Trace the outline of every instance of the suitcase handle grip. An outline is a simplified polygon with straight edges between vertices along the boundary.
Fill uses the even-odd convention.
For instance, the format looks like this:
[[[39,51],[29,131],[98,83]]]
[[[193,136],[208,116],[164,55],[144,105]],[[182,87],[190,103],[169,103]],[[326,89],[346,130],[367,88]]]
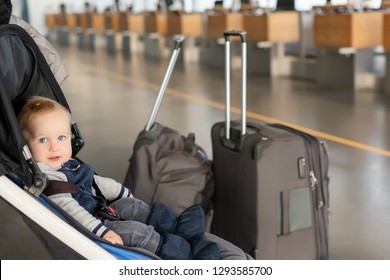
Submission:
[[[180,50],[182,46],[184,40],[184,36],[179,35],[175,35],[174,37],[175,43],[174,51],[175,50]]]
[[[145,131],[149,131],[154,123],[162,101],[164,95],[175,64],[182,46],[183,40],[184,42],[184,37],[180,35],[174,37],[175,43],[174,49],[166,72],[162,83],[155,103],[152,111],[148,121],[145,128]]]
[[[224,33],[224,37],[226,41],[231,39],[229,37],[235,36],[239,36],[241,38],[241,42],[243,43],[245,42],[246,44],[246,36],[247,32],[243,30],[226,30]]]
[[[242,50],[241,65],[241,92],[242,96],[241,101],[241,136],[244,136],[246,133],[246,75],[247,77],[246,68],[247,63],[246,42],[246,36],[247,32],[243,30],[228,30],[224,32],[225,44],[225,70],[226,94],[225,117],[225,136],[228,141],[230,138],[230,129],[231,123],[230,113],[231,115],[230,109],[231,87],[230,89],[231,80],[230,57],[230,37],[235,36],[239,36],[241,39]]]

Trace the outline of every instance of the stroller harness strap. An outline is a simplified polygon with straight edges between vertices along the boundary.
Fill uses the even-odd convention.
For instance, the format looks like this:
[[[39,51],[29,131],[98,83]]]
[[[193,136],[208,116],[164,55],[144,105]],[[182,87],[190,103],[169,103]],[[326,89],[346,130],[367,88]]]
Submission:
[[[77,191],[77,187],[74,183],[62,181],[53,180],[49,180],[49,182],[43,192],[46,196],[49,196],[61,193],[76,193]]]

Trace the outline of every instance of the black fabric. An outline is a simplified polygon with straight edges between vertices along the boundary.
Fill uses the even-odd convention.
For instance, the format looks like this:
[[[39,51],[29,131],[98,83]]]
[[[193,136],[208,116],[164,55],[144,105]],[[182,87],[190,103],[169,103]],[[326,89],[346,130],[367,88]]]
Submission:
[[[48,65],[43,55],[34,41],[28,33],[22,28],[16,25],[10,24],[5,25],[0,25],[0,122],[0,175],[11,174],[22,180],[25,185],[30,186],[32,182],[31,172],[23,156],[23,146],[25,146],[25,142],[18,123],[17,116],[22,107],[25,103],[27,98],[36,95],[47,97],[57,101],[69,109],[68,105],[62,91]]]
[[[8,24],[10,19],[11,14],[11,10],[5,3],[1,2],[0,3],[0,24]]]
[[[24,222],[30,227],[46,249],[50,255],[52,259],[57,260],[86,260],[86,258],[81,255],[70,247],[65,244],[61,241],[55,236],[50,233],[45,229],[39,225],[33,220],[26,215],[22,215]],[[57,248],[54,250],[51,248]]]
[[[8,8],[12,13],[12,4],[10,0],[2,0],[2,1]]]

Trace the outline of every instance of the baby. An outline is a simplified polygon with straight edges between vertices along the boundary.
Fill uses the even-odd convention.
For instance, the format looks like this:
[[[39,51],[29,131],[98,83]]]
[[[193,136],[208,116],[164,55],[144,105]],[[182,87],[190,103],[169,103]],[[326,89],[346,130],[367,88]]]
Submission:
[[[74,188],[70,191],[51,192],[49,196],[52,201],[58,205],[85,227],[93,233],[113,243],[134,247],[140,247],[150,251],[164,259],[220,259],[220,250],[216,243],[203,240],[204,228],[204,214],[202,208],[196,205],[190,207],[177,217],[172,210],[160,203],[155,203],[150,207],[142,201],[133,197],[129,189],[112,179],[96,175],[91,166],[81,163],[77,160],[72,158],[72,145],[71,118],[70,113],[65,107],[50,99],[36,96],[28,100],[19,115],[19,123],[28,146],[39,167],[49,178],[52,185],[56,182],[68,182]],[[103,209],[105,213],[110,215],[100,215]]]

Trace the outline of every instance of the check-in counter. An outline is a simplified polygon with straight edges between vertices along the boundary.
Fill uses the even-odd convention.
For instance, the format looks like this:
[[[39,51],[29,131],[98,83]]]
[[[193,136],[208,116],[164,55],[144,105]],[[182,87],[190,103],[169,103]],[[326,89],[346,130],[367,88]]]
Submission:
[[[68,41],[70,42],[74,36],[73,34],[76,34],[76,37],[79,42],[80,38],[80,33],[83,33],[83,31],[80,26],[80,14],[72,13],[74,14],[67,14],[66,17],[66,21],[67,29],[63,28],[62,32],[64,37],[65,42]]]
[[[87,29],[92,27],[92,13],[84,13],[80,14],[80,26],[83,30],[87,30]]]
[[[128,25],[127,24],[127,18],[126,13],[119,12],[121,13],[112,13],[106,14],[106,25],[107,29],[110,29],[114,31],[115,32],[121,32],[127,30]]]
[[[359,49],[372,48],[382,44],[382,12],[355,12],[357,13],[342,14],[316,15],[314,21],[314,43],[317,48],[341,48],[346,47]]]
[[[67,14],[62,12],[62,13],[55,14],[55,25],[57,41],[60,45],[63,45],[68,46],[70,43],[70,35],[67,22],[68,18],[67,19]]]
[[[45,22],[46,26],[50,29],[53,29],[56,25],[56,15],[54,14],[46,14],[45,17]]]
[[[168,33],[168,13],[150,12],[145,14],[144,27],[145,31],[144,46],[144,55],[158,59],[160,59],[163,55],[165,43],[165,37]]]
[[[113,13],[111,12],[107,12],[103,14],[104,18],[104,26],[105,30],[111,30],[114,32],[121,32],[127,30],[128,26],[127,21],[127,17],[126,13],[118,12]]]
[[[106,30],[106,19],[104,14],[93,14],[92,17],[92,27],[95,31],[104,33],[103,32]]]
[[[370,89],[376,86],[376,78],[369,72],[372,68],[374,52],[375,47],[382,45],[383,27],[383,13],[379,11],[367,11],[363,12],[332,14],[316,14],[314,18],[314,44],[318,50],[317,67],[317,82],[322,85],[338,88],[366,89]]]
[[[61,43],[61,36],[60,38],[61,32],[61,27],[57,25],[59,23],[57,14],[46,14],[45,17],[45,23],[48,29],[48,33],[47,36],[54,40],[57,40],[58,43]],[[51,38],[54,34],[55,38]]]
[[[58,27],[62,27],[67,25],[67,21],[66,18],[67,20],[66,14],[62,13],[60,13],[55,15],[55,25]]]
[[[279,76],[290,76],[291,70],[291,64],[290,60],[285,54],[285,44],[291,42],[299,42],[299,14],[295,11],[277,11],[258,14],[254,13],[244,13],[242,19],[243,25],[243,29],[247,31],[248,51],[248,56],[252,58],[248,60],[248,72],[264,74],[274,77]]]
[[[179,11],[173,11],[168,13],[168,35],[172,36],[179,34],[190,37],[197,37],[201,36],[203,31],[202,24],[202,15],[198,13],[186,13]]]
[[[382,36],[383,40],[383,48],[385,53],[386,61],[385,75],[384,84],[384,89],[386,93],[386,94],[390,94],[390,12],[385,12],[383,16],[383,32]],[[389,9],[390,7],[390,2],[389,4]]]
[[[106,19],[104,14],[86,13],[76,13],[72,14],[60,13],[59,14],[47,15],[46,18],[46,23],[49,28],[55,28],[56,38],[59,44],[64,45],[69,45],[75,33],[77,40],[79,48],[84,48],[86,45],[86,39],[88,47],[92,50],[95,50],[96,40],[97,38],[96,33],[104,33],[107,28]]]
[[[383,18],[383,35],[382,33],[383,39],[383,46],[384,50],[386,53],[390,53],[390,13],[384,13]]]
[[[144,45],[143,41],[145,30],[145,13],[128,13],[127,16],[127,20],[128,26],[127,30],[131,33],[129,33],[130,49],[135,52],[144,52]]]
[[[89,44],[91,47],[94,46],[94,31],[92,31],[92,20],[93,14],[91,13],[76,13],[74,14],[69,14],[67,18],[68,24],[69,29],[75,33],[76,34],[77,42],[78,45],[81,49],[85,47],[85,41],[86,41],[85,37],[88,37],[88,40],[91,41]]]
[[[127,39],[128,34],[124,34],[128,27],[127,18],[127,14],[122,12],[105,12],[104,15],[104,25],[105,29],[104,33],[106,50],[110,54],[115,54],[119,50],[124,48],[124,45],[128,45],[128,42],[124,41],[129,39]]]
[[[88,50],[95,51],[96,47],[102,45],[103,43],[100,35],[104,33],[106,29],[106,20],[104,14],[90,13],[83,13],[78,15],[79,19],[78,22],[79,24],[76,30],[77,39],[79,48],[83,48],[88,47]]]
[[[381,9],[390,9],[390,1],[388,0],[383,0],[382,2]]]
[[[229,30],[235,29],[236,30],[243,29],[243,13],[229,13],[223,10],[219,10],[217,11],[212,11],[207,14],[206,34],[208,39],[216,40],[222,38],[224,31]]]
[[[168,15],[165,13],[161,13],[151,12],[145,14],[145,20],[144,22],[145,26],[144,28],[146,33],[157,33],[164,36],[168,34]]]
[[[168,37],[167,35],[169,49],[173,50],[175,43],[174,36],[184,36],[185,39],[182,45],[182,49],[177,61],[180,64],[185,65],[186,61],[187,62],[199,61],[199,49],[196,44],[196,40],[203,35],[203,15],[199,13],[186,13],[182,11],[169,11],[168,14]]]
[[[67,14],[67,20],[66,18],[67,23],[67,27],[71,30],[75,29],[76,28],[80,25],[80,24],[79,20],[80,22],[79,15],[77,14]]]
[[[205,26],[206,30],[205,35],[204,42],[201,47],[200,54],[200,62],[208,66],[219,67],[224,67],[225,63],[224,48],[223,40],[224,34],[223,36],[224,31],[228,30],[237,29],[243,29],[242,20],[242,13],[231,13],[223,9],[219,8],[208,11],[205,16]],[[234,55],[232,59],[232,64],[236,65],[236,60]],[[240,39],[237,37],[232,37],[232,41],[237,41]],[[237,50],[233,47],[233,51]]]
[[[128,30],[132,32],[141,34],[145,32],[145,14],[143,13],[129,13],[128,16]]]
[[[106,27],[106,22],[105,15],[103,14],[99,14],[95,13],[91,15],[91,28],[87,29],[86,33],[87,35],[88,48],[92,51],[95,51],[97,47],[103,46],[104,44],[104,40],[101,35],[105,33]]]
[[[299,16],[297,12],[293,11],[281,11],[279,12],[275,12],[260,14],[254,14],[252,13],[243,15],[243,27],[247,32],[247,38],[248,42],[264,42],[281,43],[294,42],[299,40]]]

